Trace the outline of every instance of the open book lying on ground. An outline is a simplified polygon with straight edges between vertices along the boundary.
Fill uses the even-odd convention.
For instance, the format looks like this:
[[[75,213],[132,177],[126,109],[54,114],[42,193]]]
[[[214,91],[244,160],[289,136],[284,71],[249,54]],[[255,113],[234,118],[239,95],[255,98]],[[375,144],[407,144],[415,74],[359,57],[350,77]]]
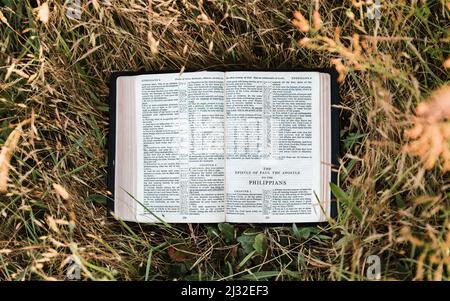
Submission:
[[[321,222],[334,215],[329,183],[335,180],[331,164],[336,164],[338,148],[338,115],[331,103],[337,103],[338,94],[334,71],[326,70],[311,71],[208,71],[177,73],[114,73],[111,80],[110,95],[111,107],[108,186],[111,193],[111,208],[119,219],[138,222],[203,223],[231,222],[240,223],[266,223]]]

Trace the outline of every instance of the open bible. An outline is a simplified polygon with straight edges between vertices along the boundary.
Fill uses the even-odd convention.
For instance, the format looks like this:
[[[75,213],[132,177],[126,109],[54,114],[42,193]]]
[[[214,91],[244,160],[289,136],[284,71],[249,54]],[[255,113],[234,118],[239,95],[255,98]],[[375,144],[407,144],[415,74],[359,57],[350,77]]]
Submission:
[[[324,222],[333,214],[330,185],[334,178],[331,165],[336,164],[338,119],[332,107],[338,96],[334,73],[328,69],[312,71],[205,71],[178,73],[116,73],[112,76],[110,88],[110,106],[109,171],[108,184],[111,195],[111,208],[119,219],[136,222],[203,223],[233,222],[238,223],[265,223]]]

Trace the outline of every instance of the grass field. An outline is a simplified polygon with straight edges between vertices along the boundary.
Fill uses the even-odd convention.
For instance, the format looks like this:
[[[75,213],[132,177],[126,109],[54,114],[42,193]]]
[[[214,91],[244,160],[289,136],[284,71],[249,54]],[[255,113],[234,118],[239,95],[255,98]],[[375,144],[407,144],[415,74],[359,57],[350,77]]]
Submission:
[[[81,266],[81,279],[154,280],[184,279],[189,280],[365,280],[368,255],[378,255],[381,261],[381,280],[448,280],[450,276],[450,85],[450,4],[447,0],[423,1],[381,1],[380,15],[371,16],[367,11],[372,1],[309,1],[155,0],[151,1],[83,0],[81,19],[68,19],[63,1],[0,0],[0,236],[0,280],[65,279],[74,262]],[[322,227],[265,227],[243,224],[149,226],[128,224],[107,218],[106,199],[108,104],[108,78],[112,71],[137,70],[180,70],[212,67],[257,69],[268,68],[331,67],[339,70],[341,85],[341,148],[338,187],[333,190],[338,200],[339,218]]]

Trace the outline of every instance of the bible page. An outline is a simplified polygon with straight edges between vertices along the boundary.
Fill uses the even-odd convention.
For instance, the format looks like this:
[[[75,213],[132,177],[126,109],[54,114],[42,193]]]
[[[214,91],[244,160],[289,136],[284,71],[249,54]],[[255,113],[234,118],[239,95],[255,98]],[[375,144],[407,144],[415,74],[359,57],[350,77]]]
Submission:
[[[226,218],[227,222],[256,223],[306,222],[317,222],[321,218],[322,209],[318,200],[321,196],[320,127],[319,97],[320,89],[319,72],[226,72],[225,79],[226,117],[225,121],[226,201]]]
[[[225,218],[224,187],[224,73],[203,71],[180,74],[154,74],[137,76],[135,81],[138,146],[137,151],[138,169],[137,200],[143,205],[136,205],[137,222],[185,222],[196,223],[223,222]]]

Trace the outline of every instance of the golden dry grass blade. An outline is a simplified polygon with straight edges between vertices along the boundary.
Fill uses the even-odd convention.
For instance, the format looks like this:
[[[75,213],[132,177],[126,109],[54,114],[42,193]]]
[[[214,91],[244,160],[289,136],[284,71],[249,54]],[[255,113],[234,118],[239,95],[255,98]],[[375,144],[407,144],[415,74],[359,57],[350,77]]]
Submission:
[[[9,176],[10,162],[13,155],[14,151],[18,144],[20,139],[23,132],[22,129],[23,126],[31,121],[31,119],[20,122],[9,135],[4,145],[2,146],[0,154],[0,192],[3,193],[7,191]]]

